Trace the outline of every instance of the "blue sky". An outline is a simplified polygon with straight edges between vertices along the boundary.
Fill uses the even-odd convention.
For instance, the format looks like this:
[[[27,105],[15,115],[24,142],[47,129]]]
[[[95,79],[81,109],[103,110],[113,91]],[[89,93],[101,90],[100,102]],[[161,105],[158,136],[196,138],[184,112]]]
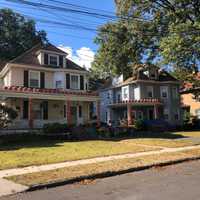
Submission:
[[[57,46],[62,45],[62,47],[67,49],[72,59],[83,65],[84,63],[78,62],[81,61],[79,57],[86,55],[84,59],[89,62],[93,56],[98,47],[92,42],[96,34],[96,31],[90,31],[70,29],[62,26],[41,22],[41,20],[52,20],[58,22],[70,24],[75,25],[80,25],[94,29],[103,24],[107,22],[107,20],[100,19],[89,16],[74,14],[70,12],[63,12],[51,10],[43,9],[36,7],[31,6],[12,2],[5,0],[0,0],[0,8],[10,8],[28,17],[36,19],[37,25],[37,30],[46,30],[49,41]],[[65,3],[74,4],[91,8],[103,10],[107,11],[107,14],[112,15],[114,14],[115,10],[114,0],[58,0]],[[66,4],[60,5],[62,4],[57,4],[51,0],[27,0],[25,1],[47,4],[51,4],[55,6],[67,7],[69,8]]]

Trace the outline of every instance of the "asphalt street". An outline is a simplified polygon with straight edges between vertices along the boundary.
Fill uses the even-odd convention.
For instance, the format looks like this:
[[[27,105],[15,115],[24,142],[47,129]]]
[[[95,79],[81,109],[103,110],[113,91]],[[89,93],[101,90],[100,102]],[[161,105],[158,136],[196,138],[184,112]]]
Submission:
[[[171,166],[159,168],[155,168],[148,170],[117,176],[109,178],[101,179],[90,182],[69,185],[48,189],[31,192],[5,197],[0,198],[0,200],[200,200],[200,161],[193,161]]]

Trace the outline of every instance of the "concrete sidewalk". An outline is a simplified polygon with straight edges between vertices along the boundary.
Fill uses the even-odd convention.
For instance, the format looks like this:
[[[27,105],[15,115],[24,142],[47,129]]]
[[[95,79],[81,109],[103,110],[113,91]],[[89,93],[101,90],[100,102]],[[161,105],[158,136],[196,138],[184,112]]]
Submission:
[[[3,196],[9,195],[17,193],[22,192],[28,189],[28,188],[29,187],[18,184],[12,182],[4,179],[0,179],[0,197]]]
[[[98,163],[108,161],[123,159],[130,158],[135,158],[143,156],[160,154],[161,153],[171,153],[180,152],[186,150],[200,149],[200,145],[196,145],[196,146],[183,147],[175,148],[165,148],[161,150],[150,151],[137,153],[118,155],[94,158],[81,160],[63,162],[63,163],[50,164],[38,166],[32,166],[28,167],[11,169],[5,170],[1,170],[0,173],[0,196],[12,194],[15,192],[20,192],[24,191],[28,188],[27,187],[17,184],[11,182],[4,179],[2,179],[10,176],[26,174],[30,173],[39,172],[57,169],[67,167],[81,165]]]
[[[5,170],[0,170],[0,178],[6,178],[4,177],[19,175],[37,172],[39,172],[51,170],[67,167],[81,165],[98,163],[108,161],[123,159],[128,158],[134,158],[142,156],[153,155],[159,154],[161,153],[165,153],[180,152],[180,151],[196,149],[200,148],[200,145],[195,145],[197,146],[193,146],[174,148],[165,148],[161,150],[148,151],[146,152],[133,153],[118,155],[109,156],[101,157],[94,158],[81,160],[71,161],[61,162],[63,163],[50,164],[35,166],[26,167],[22,168],[17,168]]]

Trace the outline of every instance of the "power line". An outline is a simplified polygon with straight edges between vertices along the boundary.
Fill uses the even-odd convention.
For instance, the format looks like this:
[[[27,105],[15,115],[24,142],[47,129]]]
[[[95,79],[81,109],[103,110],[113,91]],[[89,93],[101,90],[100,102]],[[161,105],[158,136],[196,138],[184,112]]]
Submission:
[[[103,14],[100,12],[94,12],[94,10],[90,11],[82,9],[77,9],[66,7],[55,6],[55,5],[39,3],[31,2],[24,0],[7,0],[5,1],[16,3],[25,4],[25,5],[41,7],[45,8],[59,11],[64,12],[68,12],[72,13],[77,14],[94,17],[100,19],[115,20],[120,19],[124,20],[133,19],[141,21],[146,21],[146,20],[142,18],[125,15],[123,16],[117,15],[119,16],[108,14]],[[74,3],[73,5],[75,5]]]
[[[85,15],[94,17],[99,18],[103,18],[113,20],[111,19],[116,19],[116,16],[104,14],[99,13],[95,12],[91,12],[82,10],[69,8],[65,7],[61,7],[53,5],[40,3],[36,3],[23,0],[5,0],[7,1],[17,3],[33,6],[38,6],[44,8],[55,10],[58,10],[64,12],[70,12],[72,13]]]

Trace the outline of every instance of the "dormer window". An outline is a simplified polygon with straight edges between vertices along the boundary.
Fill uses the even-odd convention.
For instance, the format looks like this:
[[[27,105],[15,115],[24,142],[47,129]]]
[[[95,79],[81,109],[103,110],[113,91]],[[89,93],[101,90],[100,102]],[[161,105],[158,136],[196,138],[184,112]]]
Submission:
[[[59,66],[59,56],[50,54],[47,56],[49,56],[49,60],[48,58],[49,63],[47,64],[54,66]]]

